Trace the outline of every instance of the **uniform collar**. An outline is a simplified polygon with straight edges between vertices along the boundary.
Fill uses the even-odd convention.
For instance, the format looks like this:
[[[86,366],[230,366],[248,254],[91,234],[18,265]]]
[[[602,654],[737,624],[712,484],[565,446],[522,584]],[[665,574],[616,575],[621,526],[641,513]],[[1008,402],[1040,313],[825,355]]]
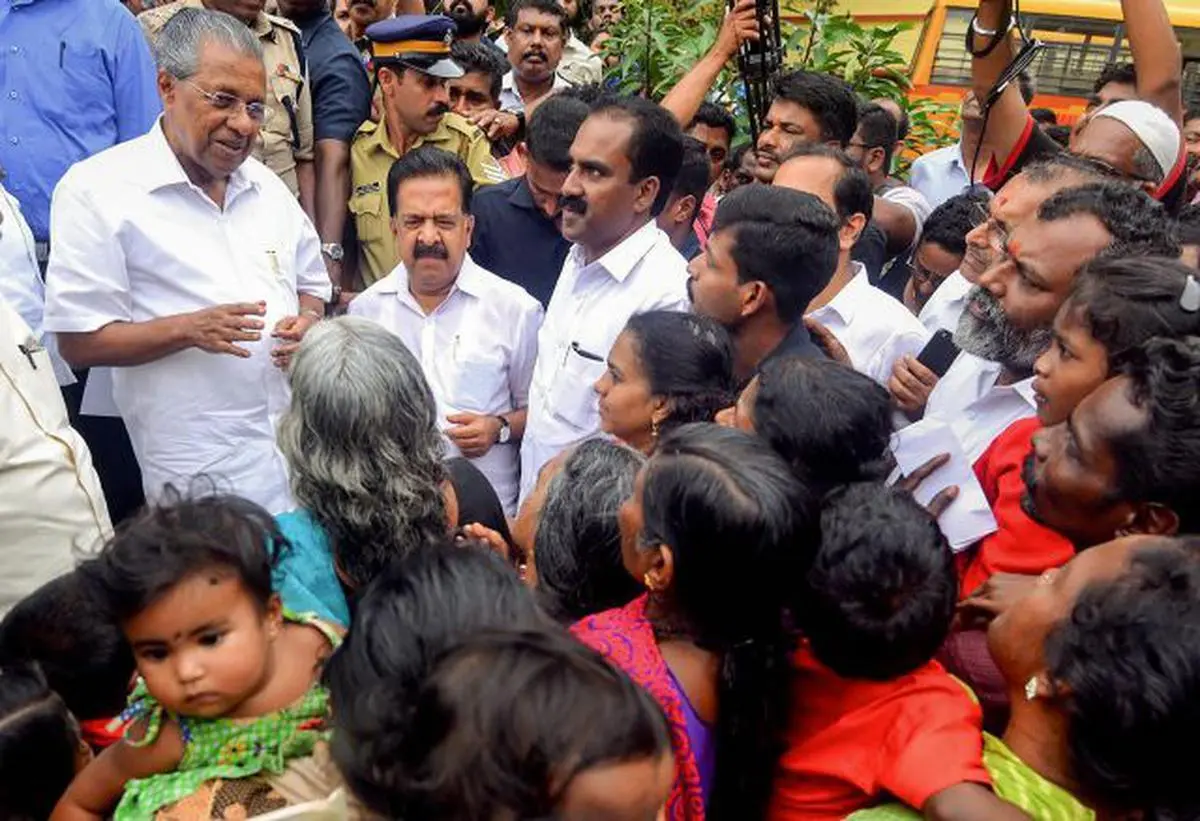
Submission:
[[[475,298],[483,298],[486,289],[482,269],[476,264],[469,254],[465,255],[450,295],[458,291]],[[396,295],[402,299],[411,300],[412,296],[409,290],[407,272],[403,263],[399,263],[394,270],[376,284],[379,294]]]
[[[665,234],[659,229],[654,220],[650,220],[592,264],[602,268],[618,282],[624,282],[649,251],[661,240],[669,244]],[[570,252],[577,268],[592,267],[584,265],[584,253],[582,247],[576,244],[572,248]]]
[[[365,135],[361,141],[368,152],[379,150],[396,159],[400,159],[400,153],[390,140],[386,122],[386,116],[381,116],[378,122],[368,120],[359,127],[357,133]],[[428,135],[419,135],[410,148],[410,151],[419,147],[445,127],[444,116],[435,131]]]
[[[259,39],[273,35],[273,27],[271,21],[265,13],[260,10],[251,28]]]
[[[163,115],[160,115],[146,136],[147,149],[141,161],[142,172],[136,180],[142,184],[147,192],[153,192],[163,188],[179,185],[186,185],[197,191],[201,190],[188,177],[179,160],[166,139],[163,129]],[[227,185],[225,205],[231,203],[237,195],[248,189],[257,187],[258,183],[249,177],[245,169],[247,159],[231,175]]]

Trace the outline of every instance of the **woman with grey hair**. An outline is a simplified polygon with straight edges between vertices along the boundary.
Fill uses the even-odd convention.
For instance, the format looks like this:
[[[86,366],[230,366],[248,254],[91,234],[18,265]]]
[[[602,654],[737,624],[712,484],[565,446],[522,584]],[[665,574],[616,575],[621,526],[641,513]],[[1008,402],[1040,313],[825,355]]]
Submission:
[[[597,612],[624,605],[639,595],[642,590],[623,565],[618,515],[621,504],[632,496],[636,476],[645,460],[639,452],[616,442],[598,439],[586,441],[542,469],[537,485],[520,512],[513,533],[526,549],[529,582],[536,586],[539,600],[548,614],[566,625]]]
[[[445,537],[450,523],[447,508],[454,498],[443,462],[443,442],[436,426],[436,404],[417,360],[396,336],[369,320],[347,317],[322,322],[307,334],[290,366],[291,405],[278,426],[278,443],[290,468],[292,493],[301,508],[278,517],[279,526],[291,545],[275,570],[274,584],[289,609],[315,613],[342,625],[350,624],[349,594],[370,582],[388,563],[422,545]]]

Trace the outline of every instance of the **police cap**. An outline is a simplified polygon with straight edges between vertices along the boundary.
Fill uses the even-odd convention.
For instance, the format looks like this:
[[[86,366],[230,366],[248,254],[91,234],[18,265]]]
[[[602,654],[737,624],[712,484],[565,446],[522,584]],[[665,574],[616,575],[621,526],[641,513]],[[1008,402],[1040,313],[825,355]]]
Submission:
[[[450,48],[456,28],[455,21],[443,15],[403,15],[377,22],[369,26],[365,33],[371,44],[372,61],[375,66],[398,66],[409,67],[439,78],[452,79],[463,76],[464,72],[450,57]]]

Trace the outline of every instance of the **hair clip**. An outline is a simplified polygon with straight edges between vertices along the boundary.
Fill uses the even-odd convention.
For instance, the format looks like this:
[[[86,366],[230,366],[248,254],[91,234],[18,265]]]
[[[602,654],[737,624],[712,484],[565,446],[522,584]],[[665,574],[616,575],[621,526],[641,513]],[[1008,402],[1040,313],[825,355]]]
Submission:
[[[1189,273],[1179,300],[1179,305],[1182,310],[1190,313],[1194,313],[1200,310],[1200,284],[1194,276]]]

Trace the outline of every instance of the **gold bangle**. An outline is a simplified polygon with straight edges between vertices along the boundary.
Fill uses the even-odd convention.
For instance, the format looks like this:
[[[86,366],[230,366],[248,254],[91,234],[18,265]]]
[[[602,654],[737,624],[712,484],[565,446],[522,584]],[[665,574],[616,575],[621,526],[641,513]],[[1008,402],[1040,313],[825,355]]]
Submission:
[[[306,309],[301,312],[301,316],[311,316],[315,320],[319,322],[324,319],[324,315],[320,314],[313,309]]]

